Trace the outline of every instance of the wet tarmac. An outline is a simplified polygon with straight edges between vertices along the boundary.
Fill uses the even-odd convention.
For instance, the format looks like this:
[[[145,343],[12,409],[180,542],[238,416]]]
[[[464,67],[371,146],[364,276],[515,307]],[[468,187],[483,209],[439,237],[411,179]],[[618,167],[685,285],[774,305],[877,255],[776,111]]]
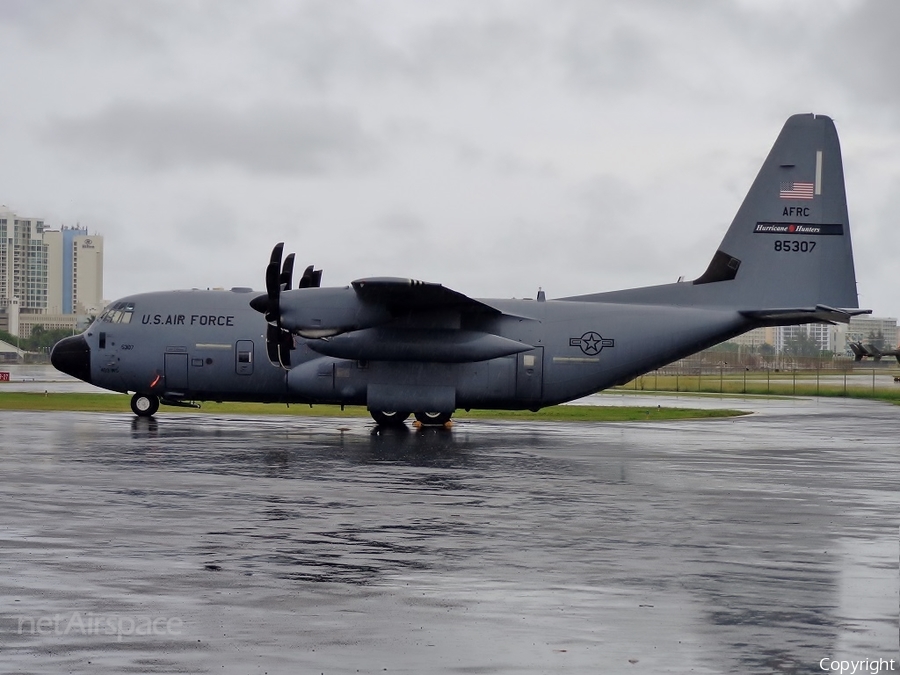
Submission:
[[[614,424],[461,422],[448,431],[377,432],[366,419],[248,418],[162,414],[156,422],[114,414],[0,412],[0,672],[33,673],[425,673],[819,673],[821,659],[896,659],[898,655],[898,528],[900,524],[900,407],[849,400],[723,399],[708,405],[759,411],[738,419]],[[605,403],[674,405],[673,397],[605,396]]]
[[[5,381],[0,381],[0,393],[7,392],[44,392],[48,391],[52,393],[115,393],[92,385],[60,372],[48,364],[0,364],[0,372],[7,372],[9,379]]]

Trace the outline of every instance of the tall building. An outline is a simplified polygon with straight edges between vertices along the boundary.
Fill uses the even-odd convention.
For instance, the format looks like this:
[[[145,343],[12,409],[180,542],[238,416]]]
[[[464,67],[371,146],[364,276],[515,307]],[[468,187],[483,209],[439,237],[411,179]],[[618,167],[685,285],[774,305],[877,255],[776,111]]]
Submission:
[[[42,219],[21,217],[4,206],[0,206],[0,311],[8,308],[14,298],[18,298],[18,311],[23,314],[35,314],[45,312],[47,307],[47,249],[43,240],[44,224]]]
[[[48,248],[48,291],[47,304],[48,314],[65,314],[94,315],[99,314],[103,307],[103,237],[99,235],[89,235],[87,228],[74,227],[70,229],[64,226],[58,231],[45,229],[44,240]]]
[[[78,318],[98,314],[103,307],[103,236],[89,234],[87,229],[79,227],[49,230],[42,219],[21,217],[4,206],[0,206],[0,328],[25,338],[36,324],[46,328],[75,327]]]

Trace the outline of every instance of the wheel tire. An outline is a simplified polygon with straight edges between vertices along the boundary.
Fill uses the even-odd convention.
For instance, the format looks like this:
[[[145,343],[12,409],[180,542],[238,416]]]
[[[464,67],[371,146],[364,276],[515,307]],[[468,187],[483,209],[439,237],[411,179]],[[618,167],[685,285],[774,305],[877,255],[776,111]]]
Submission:
[[[452,416],[452,413],[442,412],[416,412],[415,415],[416,419],[423,425],[436,426],[442,426],[449,422]]]
[[[409,412],[395,411],[386,411],[370,410],[370,414],[379,426],[399,426],[403,424],[409,415]]]
[[[135,393],[131,400],[131,408],[135,415],[139,417],[152,417],[157,411],[159,407],[159,400],[157,396],[150,394],[145,394]]]

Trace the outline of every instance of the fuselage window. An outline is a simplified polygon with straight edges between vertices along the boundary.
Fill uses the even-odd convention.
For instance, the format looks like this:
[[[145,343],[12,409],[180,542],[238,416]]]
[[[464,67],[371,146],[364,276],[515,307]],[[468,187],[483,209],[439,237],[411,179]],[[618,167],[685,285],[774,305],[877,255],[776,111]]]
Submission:
[[[251,363],[252,357],[252,352],[242,350],[238,352],[238,363]]]

